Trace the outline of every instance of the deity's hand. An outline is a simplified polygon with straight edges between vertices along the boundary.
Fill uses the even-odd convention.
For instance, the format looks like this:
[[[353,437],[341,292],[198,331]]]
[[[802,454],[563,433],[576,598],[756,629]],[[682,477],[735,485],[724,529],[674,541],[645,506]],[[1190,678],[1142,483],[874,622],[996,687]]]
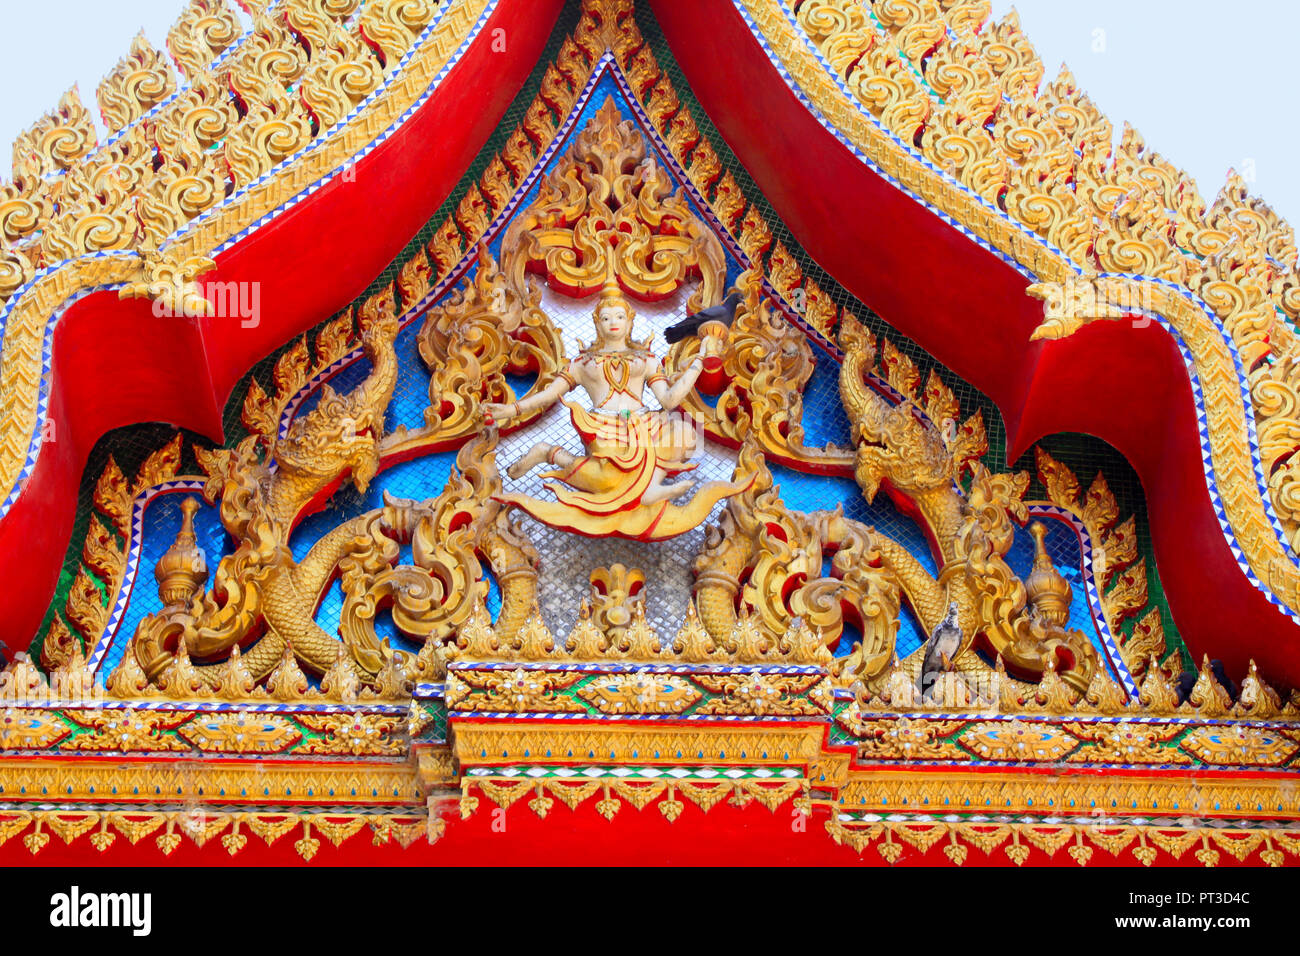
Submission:
[[[480,409],[485,419],[490,422],[505,422],[516,416],[518,411],[516,403],[505,404],[489,402],[480,404]]]

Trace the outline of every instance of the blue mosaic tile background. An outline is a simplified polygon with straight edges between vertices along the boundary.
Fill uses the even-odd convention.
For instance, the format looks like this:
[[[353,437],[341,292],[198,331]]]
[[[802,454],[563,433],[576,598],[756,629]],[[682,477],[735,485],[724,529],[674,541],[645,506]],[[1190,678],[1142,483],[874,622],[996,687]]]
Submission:
[[[846,448],[852,447],[850,424],[840,399],[839,382],[840,365],[827,351],[815,343],[811,343],[816,364],[803,393],[803,411],[801,422],[805,430],[804,444],[809,447],[823,447],[831,443]]]

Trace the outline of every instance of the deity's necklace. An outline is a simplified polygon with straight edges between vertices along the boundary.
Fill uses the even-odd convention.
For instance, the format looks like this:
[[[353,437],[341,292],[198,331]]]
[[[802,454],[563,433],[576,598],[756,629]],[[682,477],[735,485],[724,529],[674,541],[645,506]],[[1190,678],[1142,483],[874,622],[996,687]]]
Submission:
[[[627,357],[629,349],[618,353],[601,352],[597,354],[601,367],[603,378],[611,390],[610,395],[606,397],[606,401],[615,394],[621,393],[639,401],[639,396],[633,394],[627,387],[631,373],[630,364]],[[617,414],[624,419],[631,419],[631,409],[622,409]]]

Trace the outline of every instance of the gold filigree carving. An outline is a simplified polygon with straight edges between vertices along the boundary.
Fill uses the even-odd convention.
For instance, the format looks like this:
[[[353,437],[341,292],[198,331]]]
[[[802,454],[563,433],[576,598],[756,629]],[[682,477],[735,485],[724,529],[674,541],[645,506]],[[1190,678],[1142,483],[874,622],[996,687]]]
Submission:
[[[911,398],[920,382],[896,353],[886,364],[905,400],[895,407],[868,386],[866,377],[877,354],[871,338],[853,317],[843,317],[839,337],[846,354],[840,376],[841,396],[857,442],[856,479],[870,501],[883,484],[910,498],[936,539],[945,566],[938,580],[930,576],[909,553],[878,532],[865,529],[862,534],[885,570],[893,573],[927,631],[937,626],[950,603],[956,603],[964,641],[953,662],[986,677],[987,669],[969,653],[972,637],[981,633],[998,654],[1022,673],[1055,672],[1081,694],[1087,687],[1098,664],[1095,650],[1082,632],[1062,627],[1061,601],[1064,596],[1047,559],[1028,589],[1003,560],[1013,541],[1014,523],[1024,524],[1028,514],[1023,499],[1029,475],[993,475],[977,460],[987,450],[982,421],[977,415],[948,435],[916,414]],[[951,410],[938,388],[931,385],[931,403],[939,410]],[[970,490],[963,495],[954,483],[955,477],[971,472]]]
[[[879,33],[864,9],[849,0],[812,0],[799,4],[792,27],[777,2],[748,0],[747,8],[795,83],[885,172],[1036,273],[1050,308],[1039,336],[1058,337],[1098,318],[1132,314],[1127,302],[1164,315],[1191,347],[1211,419],[1211,450],[1230,524],[1253,570],[1289,606],[1297,606],[1300,572],[1269,525],[1253,479],[1255,454],[1246,441],[1240,376],[1225,345],[1230,336],[1254,385],[1258,432],[1269,435],[1257,458],[1270,478],[1270,493],[1290,536],[1296,525],[1287,490],[1300,470],[1277,466],[1288,461],[1295,442],[1285,438],[1296,405],[1292,355],[1298,343],[1287,322],[1298,313],[1295,242],[1290,226],[1248,193],[1236,174],[1209,206],[1186,175],[1147,147],[1141,136],[1126,124],[1116,149],[1110,122],[1080,90],[1067,70],[1039,89],[1043,68],[1013,16],[972,34],[988,10],[971,5],[904,5],[906,27],[888,17]],[[1117,277],[1093,278],[1098,272],[1129,273],[1171,281],[1191,293]],[[887,133],[919,146],[932,171]],[[1227,331],[1225,336],[1203,314],[1196,297],[1211,308]],[[848,96],[827,76],[825,62],[848,87]],[[1021,224],[1046,241],[1025,240]]]
[[[296,718],[300,724],[321,735],[306,742],[297,752],[314,754],[363,756],[378,755],[398,755],[406,752],[407,745],[405,720],[401,716],[358,713],[348,714],[300,714]]]
[[[629,714],[676,714],[681,713],[704,696],[683,676],[635,673],[602,676],[578,690],[578,696],[594,706],[602,713],[610,715]]]
[[[301,734],[287,718],[273,714],[258,714],[237,712],[198,717],[177,728],[177,733],[201,751],[207,753],[281,753],[301,739]]]
[[[632,122],[622,120],[611,98],[576,138],[573,146],[543,181],[538,199],[510,224],[503,246],[512,251],[502,267],[517,290],[525,287],[525,272],[540,269],[553,285],[578,298],[598,290],[609,281],[617,281],[624,290],[638,299],[662,298],[696,275],[702,283],[693,300],[694,309],[722,300],[721,284],[725,271],[722,249],[716,238],[672,192],[671,180],[647,153],[646,144]]]
[[[176,90],[176,77],[170,65],[159,51],[154,48],[141,32],[133,40],[129,52],[102,81],[97,92],[102,117],[111,132],[121,130]]]
[[[552,672],[517,668],[512,671],[482,671],[460,670],[449,676],[448,704],[454,709],[515,712],[585,712],[581,703],[558,693],[583,678],[582,672]],[[450,687],[453,680],[458,682],[454,691]]]
[[[189,0],[184,12],[168,32],[167,41],[168,50],[186,77],[192,79],[201,75],[211,64],[213,60],[232,45],[242,32],[239,22],[226,0]]]

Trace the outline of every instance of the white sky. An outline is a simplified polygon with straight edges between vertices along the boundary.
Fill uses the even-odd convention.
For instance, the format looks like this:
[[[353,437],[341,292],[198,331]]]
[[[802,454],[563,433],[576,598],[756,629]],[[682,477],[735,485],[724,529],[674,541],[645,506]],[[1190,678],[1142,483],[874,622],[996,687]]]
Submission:
[[[102,141],[105,135],[94,94],[101,80],[128,51],[131,41],[142,28],[154,47],[164,52],[167,32],[182,12],[187,0],[0,0],[0,121],[0,178],[9,179],[9,158],[14,137],[56,106],[61,95],[75,83],[82,100],[94,117]],[[234,2],[231,6],[248,30],[250,21]]]
[[[1207,203],[1213,199],[1231,166],[1244,174],[1254,191],[1294,223],[1300,224],[1300,177],[1289,154],[1300,144],[1295,127],[1295,63],[1300,53],[1300,3],[1290,0],[1035,0],[1017,0],[1022,23],[1052,77],[1062,62],[1069,64],[1079,83],[1118,127],[1126,118],[1142,132],[1148,144],[1196,178]],[[142,26],[153,44],[162,49],[167,29],[184,8],[181,0],[0,0],[0,145],[0,175],[6,178],[9,147],[15,135],[35,121],[74,81],[99,121],[93,91]],[[994,18],[999,18],[1012,7],[1010,0],[992,0]]]
[[[1049,81],[1065,62],[1079,85],[1120,130],[1125,119],[1138,129],[1148,145],[1195,179],[1207,204],[1211,203],[1232,167],[1245,177],[1252,193],[1260,196],[1291,223],[1300,227],[1300,178],[1293,153],[1300,145],[1295,125],[1297,41],[1300,36],[1300,2],[1286,0],[1016,0],[1022,28],[1043,60]],[[993,19],[999,19],[1013,8],[1011,0],[992,0]]]

